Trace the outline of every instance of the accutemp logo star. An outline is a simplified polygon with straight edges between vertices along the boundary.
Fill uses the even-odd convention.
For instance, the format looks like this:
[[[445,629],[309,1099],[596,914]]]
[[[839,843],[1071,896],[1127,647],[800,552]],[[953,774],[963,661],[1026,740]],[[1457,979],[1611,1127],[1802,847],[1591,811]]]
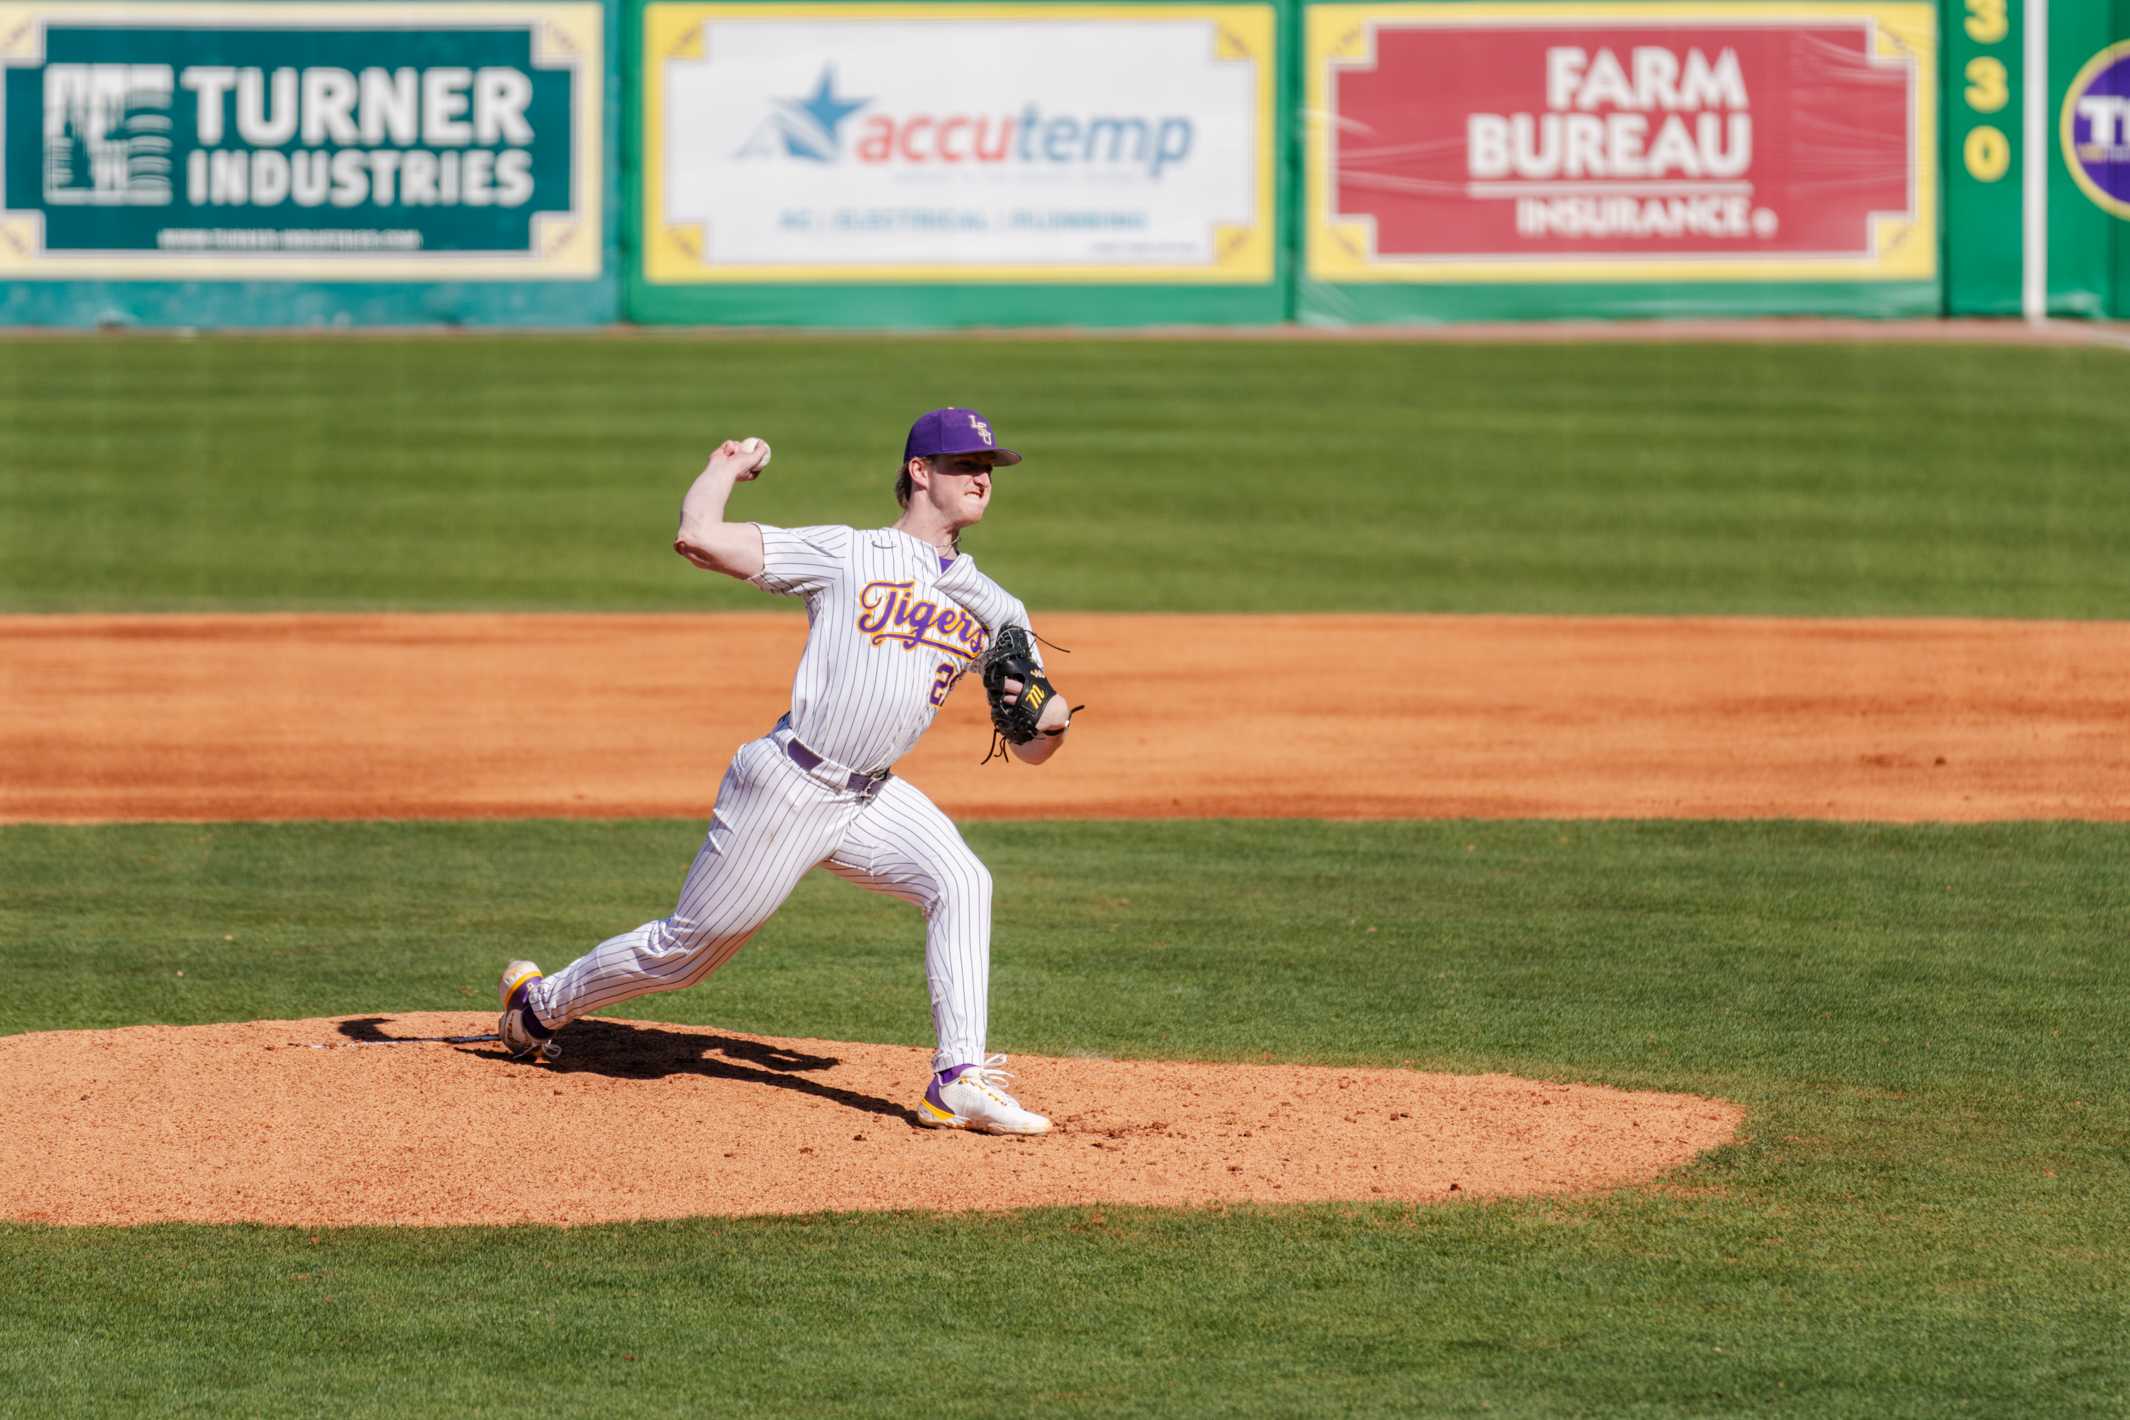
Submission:
[[[841,156],[840,127],[849,117],[871,103],[873,99],[838,96],[833,65],[823,68],[813,92],[805,97],[775,100],[775,110],[760,124],[739,151],[741,158],[782,155],[812,162],[829,163]]]

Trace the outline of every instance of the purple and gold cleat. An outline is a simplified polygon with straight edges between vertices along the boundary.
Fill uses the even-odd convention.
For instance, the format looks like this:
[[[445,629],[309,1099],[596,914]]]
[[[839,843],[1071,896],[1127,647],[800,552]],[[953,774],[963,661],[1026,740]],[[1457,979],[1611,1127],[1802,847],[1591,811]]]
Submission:
[[[1033,1135],[1048,1132],[1052,1123],[1047,1117],[1023,1108],[1001,1085],[1012,1073],[1002,1069],[1006,1055],[990,1055],[982,1065],[965,1064],[934,1074],[917,1110],[918,1122],[928,1127],[996,1133]]]
[[[498,1038],[514,1058],[536,1057],[551,1062],[559,1057],[562,1049],[553,1038],[555,1032],[541,1023],[526,998],[530,986],[543,978],[536,964],[527,960],[517,960],[506,966],[499,983],[499,998],[503,1006],[497,1029]]]

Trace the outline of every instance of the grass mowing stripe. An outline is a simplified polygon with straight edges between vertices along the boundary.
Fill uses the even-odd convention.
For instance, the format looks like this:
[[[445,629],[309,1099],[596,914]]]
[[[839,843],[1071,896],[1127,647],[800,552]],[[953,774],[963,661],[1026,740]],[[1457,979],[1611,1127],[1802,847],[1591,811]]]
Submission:
[[[1099,1049],[1125,1055],[1354,1062],[1409,1059],[1459,1068],[1582,1068],[1623,1083],[1675,1088],[1754,1069],[1898,1089],[2022,1080],[2100,1052],[2130,977],[2116,943],[2130,924],[2130,893],[2111,870],[2130,828],[2082,824],[1933,827],[1726,823],[1327,823],[1264,821],[967,825],[966,834],[998,877],[994,1038],[1023,1050]],[[488,1006],[494,967],[525,953],[555,967],[602,938],[666,911],[702,831],[694,821],[13,827],[0,830],[0,941],[14,960],[0,1030]],[[927,1031],[915,912],[816,873],[737,961],[705,989],[640,998],[620,1014],[823,1037],[921,1043]]]
[[[667,550],[677,499],[715,437],[757,431],[778,445],[777,472],[742,493],[737,515],[784,523],[886,521],[890,472],[910,415],[948,396],[984,409],[1031,460],[1000,480],[996,518],[970,538],[982,562],[1037,608],[2119,616],[2130,601],[2130,486],[2111,475],[2130,431],[2117,352],[1938,346],[1443,346],[1357,343],[1088,341],[1045,345],[836,339],[722,343],[556,337],[346,341],[324,338],[0,342],[0,610],[724,607],[760,604],[759,593],[693,573]]]
[[[1055,1212],[1000,1218],[834,1217],[736,1226],[707,1222],[568,1231],[418,1234],[162,1229],[120,1235],[0,1230],[13,1288],[43,1287],[39,1305],[1,1318],[0,1378],[26,1406],[195,1413],[469,1413],[807,1415],[1698,1415],[1760,1410],[1829,1415],[2119,1414],[2121,1295],[2083,1289],[2098,1276],[2056,1269],[2057,1295],[2036,1295],[2037,1267],[1980,1276],[1992,1259],[1948,1251],[1938,1269],[1907,1274],[1859,1237],[1823,1247],[1824,1225],[1726,1201],[1621,1199],[1571,1204],[1190,1214]]]
[[[386,1412],[444,1407],[756,1414],[1454,1413],[1679,1416],[1748,1409],[1827,1415],[2121,1414],[2130,1379],[2120,1340],[2130,1322],[2130,1000],[2123,826],[1888,827],[1743,824],[972,824],[1001,884],[995,1036],[1011,1049],[1317,1060],[1399,1060],[1724,1093],[1749,1107],[1748,1137],[1653,1191],[1590,1199],[1424,1210],[1355,1207],[1209,1214],[1077,1209],[1010,1218],[842,1217],[534,1232],[158,1228],[117,1234],[0,1227],[0,1391],[39,1408]],[[555,957],[664,907],[699,824],[219,825],[0,829],[0,943],[13,985],[0,1028],[463,1006],[486,1011],[493,966],[522,943]],[[919,1042],[925,1027],[913,914],[821,879],[711,984],[641,1002],[642,1015],[793,1033]]]

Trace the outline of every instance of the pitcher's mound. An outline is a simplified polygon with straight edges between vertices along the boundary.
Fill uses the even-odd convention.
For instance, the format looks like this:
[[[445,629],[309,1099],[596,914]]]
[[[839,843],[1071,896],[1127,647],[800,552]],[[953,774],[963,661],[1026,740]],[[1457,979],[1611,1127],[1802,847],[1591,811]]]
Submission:
[[[1719,1100],[1490,1076],[1445,1076],[1405,1070],[1014,1057],[1018,1097],[1056,1121],[1045,1137],[1006,1138],[926,1131],[914,1119],[930,1052],[913,1048],[743,1036],[707,1028],[590,1019],[571,1026],[558,1064],[513,1063],[494,1043],[463,1040],[493,1029],[493,1018],[455,1013],[31,1034],[0,1038],[0,1130],[12,1158],[0,1177],[0,1218],[67,1224],[242,1221],[289,1225],[571,1223],[829,1210],[1010,1208],[1095,1203],[1174,1205],[1351,1200],[1427,1201],[1602,1189],[1645,1181],[1732,1137],[1741,1111]]]

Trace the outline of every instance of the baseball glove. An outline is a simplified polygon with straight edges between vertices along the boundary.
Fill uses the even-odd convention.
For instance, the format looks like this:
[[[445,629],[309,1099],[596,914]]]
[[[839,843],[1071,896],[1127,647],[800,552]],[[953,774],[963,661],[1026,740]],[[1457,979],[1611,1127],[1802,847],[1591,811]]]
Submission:
[[[983,656],[979,670],[988,700],[993,728],[1001,738],[1015,745],[1027,744],[1036,737],[1039,718],[1055,692],[1036,662],[1031,635],[1026,628],[1011,625],[1001,628]],[[1008,702],[1007,680],[1019,681],[1022,687],[1017,698]]]

